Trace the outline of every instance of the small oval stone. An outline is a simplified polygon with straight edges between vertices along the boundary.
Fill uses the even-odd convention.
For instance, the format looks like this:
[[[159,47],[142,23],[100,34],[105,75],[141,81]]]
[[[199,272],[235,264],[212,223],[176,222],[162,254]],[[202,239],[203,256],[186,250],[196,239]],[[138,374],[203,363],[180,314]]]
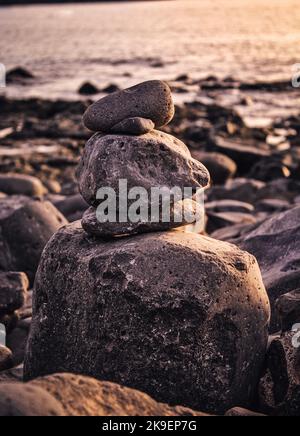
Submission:
[[[145,82],[124,90],[116,92],[101,99],[90,106],[86,111],[83,117],[83,121],[86,127],[92,131],[99,132],[109,132],[111,128],[125,119],[135,117],[140,117],[152,120],[156,128],[162,127],[170,122],[174,115],[174,106],[171,91],[167,83],[157,80]]]
[[[129,118],[125,119],[111,128],[111,133],[125,134],[129,134],[139,136],[150,132],[154,130],[155,126],[152,120],[144,118],[138,117],[132,117],[134,118]]]

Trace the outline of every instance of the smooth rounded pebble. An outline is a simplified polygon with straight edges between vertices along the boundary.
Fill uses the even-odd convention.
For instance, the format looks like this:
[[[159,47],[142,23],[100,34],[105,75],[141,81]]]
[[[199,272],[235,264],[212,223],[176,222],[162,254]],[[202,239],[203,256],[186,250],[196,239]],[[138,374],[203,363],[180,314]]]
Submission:
[[[134,117],[140,117],[152,120],[156,128],[162,127],[167,124],[172,120],[175,111],[171,91],[167,83],[157,80],[145,82],[124,90],[113,93],[101,99],[89,107],[86,111],[83,117],[83,121],[86,127],[91,130],[97,132],[110,132],[112,127],[126,119]]]
[[[137,136],[145,134],[151,132],[155,127],[154,122],[149,119],[139,117],[135,117],[133,118],[128,118],[124,120],[112,127],[111,131],[112,133],[125,134],[137,135]]]

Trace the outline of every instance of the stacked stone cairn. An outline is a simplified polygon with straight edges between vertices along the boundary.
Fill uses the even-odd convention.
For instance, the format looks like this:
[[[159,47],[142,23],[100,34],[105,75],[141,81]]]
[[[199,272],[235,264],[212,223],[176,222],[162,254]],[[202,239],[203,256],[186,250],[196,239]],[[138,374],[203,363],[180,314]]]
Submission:
[[[253,256],[228,243],[217,241],[199,234],[183,231],[184,227],[173,218],[168,222],[132,221],[100,222],[96,211],[101,203],[97,191],[102,187],[110,187],[120,198],[119,181],[126,180],[129,189],[142,186],[150,193],[152,187],[192,187],[194,192],[209,185],[209,171],[198,161],[194,160],[185,144],[171,136],[156,130],[170,122],[174,114],[171,92],[167,84],[159,81],[151,81],[107,96],[89,107],[84,116],[85,126],[97,133],[87,142],[78,170],[79,190],[90,206],[82,221],[65,226],[52,237],[43,253],[36,277],[34,293],[34,314],[25,363],[25,380],[62,371],[91,376],[100,380],[112,381],[151,394],[156,400],[175,405],[182,405],[208,412],[221,413],[236,405],[247,407],[252,405],[266,351],[270,311],[268,299],[257,263]],[[191,197],[182,208],[194,211],[194,203]],[[172,206],[172,218],[177,214],[175,202]]]

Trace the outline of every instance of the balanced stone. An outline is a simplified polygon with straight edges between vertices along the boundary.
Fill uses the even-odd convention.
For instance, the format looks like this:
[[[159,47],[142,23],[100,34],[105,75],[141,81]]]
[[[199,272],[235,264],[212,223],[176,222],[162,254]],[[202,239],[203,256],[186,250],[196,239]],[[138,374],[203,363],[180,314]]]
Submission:
[[[199,162],[193,159],[185,144],[172,136],[158,131],[154,131],[142,136],[132,136],[95,134],[87,143],[77,171],[80,192],[88,204],[95,206],[100,202],[97,198],[97,192],[102,187],[112,188],[119,199],[119,181],[122,179],[127,181],[128,190],[137,187],[143,187],[150,193],[152,187],[165,187],[169,188],[178,187],[183,191],[186,186],[195,190],[206,187],[209,182],[209,174],[206,168]]]
[[[105,242],[89,236],[82,230],[79,222],[62,228],[49,242],[43,253],[35,282],[33,319],[25,363],[25,380],[32,379],[42,375],[65,371],[92,376],[100,380],[109,380],[146,392],[158,401],[182,405],[206,412],[222,412],[237,405],[249,407],[254,395],[266,350],[268,336],[269,304],[256,260],[250,255],[229,244],[198,235],[177,231],[148,234],[126,238],[119,238]]]
[[[124,120],[112,127],[111,132],[111,133],[122,134],[141,135],[151,132],[155,127],[154,123],[149,119],[147,119],[139,117],[136,117],[132,118],[128,118]]]
[[[157,80],[148,81],[127,89],[113,93],[101,99],[97,102],[88,107],[84,115],[83,120],[86,127],[91,130],[97,132],[110,132],[113,126],[128,118],[139,117],[150,119],[154,124],[156,128],[162,127],[170,122],[174,115],[174,106],[171,91],[167,83]]]

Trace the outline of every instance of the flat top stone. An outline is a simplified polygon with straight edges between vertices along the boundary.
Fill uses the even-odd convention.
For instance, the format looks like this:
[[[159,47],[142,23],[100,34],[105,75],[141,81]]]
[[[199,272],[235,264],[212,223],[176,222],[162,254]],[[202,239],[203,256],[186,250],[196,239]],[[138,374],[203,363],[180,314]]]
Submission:
[[[109,132],[113,126],[128,118],[136,117],[140,117],[152,120],[156,128],[161,127],[169,123],[172,119],[175,111],[170,88],[167,83],[157,80],[145,82],[124,90],[113,93],[101,99],[89,107],[86,111],[83,117],[83,122],[88,129],[98,132]]]

